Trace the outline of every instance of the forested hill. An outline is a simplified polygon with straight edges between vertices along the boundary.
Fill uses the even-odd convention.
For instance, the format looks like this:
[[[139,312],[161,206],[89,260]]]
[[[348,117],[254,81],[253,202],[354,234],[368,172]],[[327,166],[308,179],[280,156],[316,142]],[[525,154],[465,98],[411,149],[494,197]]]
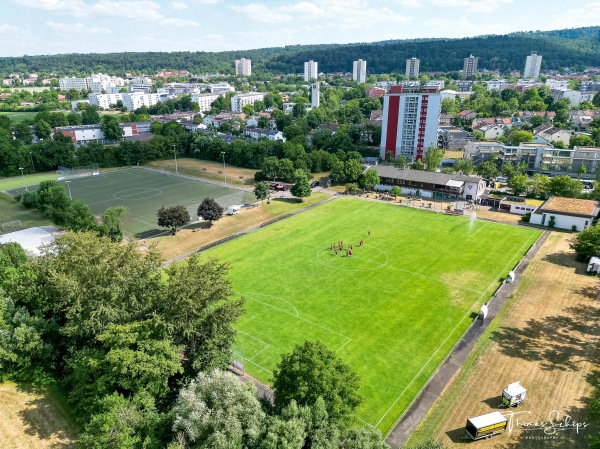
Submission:
[[[479,56],[479,69],[522,70],[526,56],[532,51],[543,55],[542,70],[570,67],[600,66],[600,26],[592,27],[541,32],[522,32],[505,35],[493,35],[459,39],[424,39],[385,41],[372,43],[288,46],[241,51],[215,52],[152,52],[93,54],[72,54],[0,58],[0,75],[15,72],[30,72],[55,73],[61,76],[102,72],[121,76],[126,72],[151,74],[160,70],[187,70],[195,74],[216,73],[233,73],[233,59],[244,57],[252,59],[253,72],[290,73],[302,73],[303,62],[311,59],[319,62],[319,70],[325,72],[352,71],[352,61],[360,58],[367,60],[368,73],[404,72],[405,59],[415,56],[421,59],[421,72],[462,70],[463,59],[471,54]]]

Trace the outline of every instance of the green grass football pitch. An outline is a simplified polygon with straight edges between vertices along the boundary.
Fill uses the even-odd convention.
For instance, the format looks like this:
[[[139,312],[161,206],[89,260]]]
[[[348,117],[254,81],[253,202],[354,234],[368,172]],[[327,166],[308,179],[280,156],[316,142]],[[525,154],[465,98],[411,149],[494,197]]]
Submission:
[[[161,173],[139,168],[131,168],[104,172],[97,176],[92,176],[71,180],[65,187],[68,193],[70,187],[72,198],[84,201],[90,208],[94,214],[102,214],[108,207],[123,206],[128,209],[122,224],[124,231],[139,237],[147,237],[166,230],[157,226],[157,211],[161,206],[182,205],[187,207],[193,220],[197,218],[197,206],[206,197],[214,198],[224,207],[235,204],[240,204],[256,201],[255,197],[249,192],[229,188],[171,174]]]
[[[306,339],[321,339],[356,371],[361,379],[364,401],[357,412],[359,419],[387,433],[472,322],[481,305],[488,301],[502,280],[539,236],[538,230],[427,212],[398,206],[347,198],[341,198],[209,250],[204,257],[217,257],[230,263],[232,283],[236,294],[244,296],[246,312],[237,325],[238,336],[234,351],[236,360],[243,360],[247,372],[264,382],[270,382],[280,355]],[[354,245],[353,257],[346,257],[344,251],[336,256],[329,248],[332,242]]]

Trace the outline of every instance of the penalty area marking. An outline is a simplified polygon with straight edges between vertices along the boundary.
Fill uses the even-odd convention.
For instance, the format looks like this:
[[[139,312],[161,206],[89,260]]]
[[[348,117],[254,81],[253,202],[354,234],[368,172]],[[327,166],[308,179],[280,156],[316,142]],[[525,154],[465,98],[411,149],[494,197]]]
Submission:
[[[534,235],[533,232],[532,234],[513,256],[490,284],[487,289],[483,292],[471,307],[467,311],[465,315],[458,321],[456,326],[452,330],[427,361],[423,365],[419,371],[395,400],[389,408],[375,425],[376,428],[389,413],[400,399],[406,392],[435,356],[446,343],[459,326],[472,311],[475,306],[479,303],[484,295],[500,277],[518,255],[522,249],[526,246]],[[413,401],[414,401],[421,390],[414,396]],[[451,350],[455,347],[453,346]],[[429,381],[428,377],[427,381]]]
[[[286,314],[310,324],[318,327],[326,331],[347,339],[335,352],[339,351],[352,341],[352,338],[321,325],[317,323],[302,317],[299,315],[297,309],[288,301],[281,298],[269,295],[243,294],[236,291],[235,293],[239,294],[264,305],[272,308]],[[285,310],[260,300],[252,297],[252,295],[261,296],[271,297],[279,299],[289,304],[295,309],[296,315],[293,314]],[[247,334],[250,337],[255,339],[260,342],[264,344],[269,344],[257,338]],[[237,332],[244,333],[239,331]]]

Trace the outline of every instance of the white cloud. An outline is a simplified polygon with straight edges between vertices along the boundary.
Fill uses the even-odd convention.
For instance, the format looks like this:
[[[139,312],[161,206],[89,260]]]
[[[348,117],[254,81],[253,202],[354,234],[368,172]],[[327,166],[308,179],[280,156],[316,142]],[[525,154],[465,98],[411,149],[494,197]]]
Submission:
[[[396,3],[402,7],[405,8],[420,9],[424,7],[423,1],[421,0],[396,0]]]
[[[191,20],[165,17],[159,10],[161,7],[160,3],[149,0],[96,0],[88,5],[81,0],[14,0],[12,1],[21,6],[30,7],[43,10],[62,13],[80,18],[115,17],[132,20],[157,22],[163,25],[180,27],[185,26],[198,26],[198,22]]]
[[[570,27],[575,27],[596,26],[600,21],[600,2],[590,2],[580,7],[567,10],[562,9],[558,15],[557,13],[555,20],[551,22],[552,24],[552,29]]]
[[[503,5],[513,3],[514,0],[430,0],[430,2],[433,6],[451,8],[460,8],[462,11],[480,13],[490,13],[495,11]]]
[[[0,23],[0,34],[7,34],[16,33],[20,31],[20,28],[16,26],[9,24],[4,23]]]
[[[188,8],[188,5],[184,3],[175,1],[171,3],[172,8],[176,10],[184,10]]]
[[[278,12],[282,8],[269,8],[264,5],[255,3],[243,6],[232,6],[233,10],[240,12],[246,15],[251,19],[260,22],[268,23],[285,22],[291,21],[293,17],[289,14]]]
[[[196,3],[205,4],[215,4],[220,3],[221,0],[196,0]]]
[[[385,23],[393,24],[411,21],[412,17],[395,12],[389,8],[377,5],[371,6],[369,0],[322,0],[318,3],[303,1],[288,5],[268,7],[259,3],[254,3],[240,7],[232,6],[233,10],[244,13],[252,20],[268,23],[281,22],[288,22],[305,19],[315,21],[321,20],[326,22],[327,27],[340,29],[363,28]],[[311,26],[318,25],[312,22]]]
[[[60,23],[49,21],[45,22],[46,27],[64,34],[107,34],[112,32],[109,29],[95,26],[90,26],[79,23],[71,24],[73,23]]]

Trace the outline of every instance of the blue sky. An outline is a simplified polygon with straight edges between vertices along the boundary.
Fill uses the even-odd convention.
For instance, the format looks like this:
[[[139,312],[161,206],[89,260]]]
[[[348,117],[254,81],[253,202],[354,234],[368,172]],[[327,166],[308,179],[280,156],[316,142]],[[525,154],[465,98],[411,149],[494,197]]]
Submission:
[[[327,0],[85,0],[2,0],[0,10],[0,56],[9,56],[45,54],[133,51],[210,51],[237,50],[298,44],[367,42],[422,37],[462,37],[486,34],[502,34],[514,31],[544,30],[600,25],[600,0]]]

